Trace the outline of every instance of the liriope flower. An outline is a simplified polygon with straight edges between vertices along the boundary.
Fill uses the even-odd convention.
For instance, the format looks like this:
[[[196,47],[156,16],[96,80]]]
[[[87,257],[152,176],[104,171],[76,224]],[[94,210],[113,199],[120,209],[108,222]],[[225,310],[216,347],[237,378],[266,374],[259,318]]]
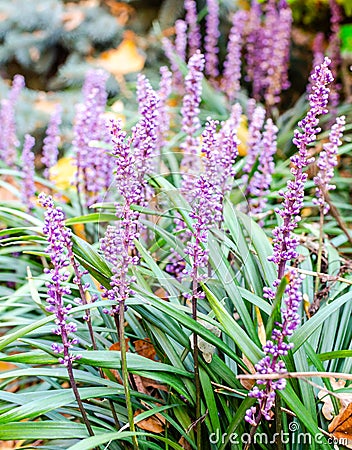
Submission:
[[[287,355],[289,350],[293,348],[293,344],[285,342],[287,338],[290,338],[299,325],[300,321],[299,308],[302,301],[302,294],[300,290],[303,278],[293,269],[288,275],[289,280],[284,296],[284,306],[281,310],[281,322],[277,323],[272,333],[271,340],[268,340],[263,347],[265,357],[255,365],[256,373],[263,375],[275,373],[282,374],[287,372],[285,364],[280,358]],[[258,380],[257,385],[252,388],[248,395],[258,400],[259,408],[254,406],[246,411],[245,420],[253,426],[257,426],[263,417],[267,420],[271,420],[272,416],[271,410],[274,404],[276,395],[276,391],[285,389],[286,385],[286,380],[282,378],[275,380]],[[257,386],[263,385],[262,390]]]
[[[35,167],[34,163],[35,157],[32,149],[35,143],[35,139],[30,135],[26,133],[23,149],[21,161],[22,165],[22,172],[23,176],[22,187],[22,199],[28,210],[31,210],[34,206],[33,200],[36,191],[34,179],[35,173]]]
[[[42,156],[41,160],[45,167],[44,176],[49,179],[50,177],[50,170],[57,162],[59,152],[58,148],[60,141],[60,132],[59,127],[61,123],[61,115],[62,109],[61,105],[57,105],[53,114],[51,115],[49,123],[46,131],[46,135],[44,139],[43,144]]]
[[[219,47],[218,46],[218,40],[220,36],[219,23],[219,0],[207,0],[208,13],[206,17],[206,32],[204,40],[205,56],[205,71],[208,76],[213,80],[219,75],[218,60]]]
[[[181,110],[182,120],[182,130],[186,135],[185,141],[180,145],[184,153],[181,165],[181,170],[183,177],[183,182],[182,187],[187,198],[192,199],[187,195],[193,191],[193,184],[198,175],[200,170],[199,149],[199,141],[196,135],[200,128],[200,121],[198,116],[200,111],[199,107],[201,100],[203,72],[205,61],[204,57],[198,50],[190,59],[188,65],[188,73],[185,80],[185,93]]]
[[[317,160],[317,165],[319,169],[318,173],[314,178],[314,182],[317,187],[316,190],[316,196],[312,201],[322,209],[324,214],[328,214],[330,207],[326,200],[326,195],[330,190],[334,190],[336,186],[330,183],[334,175],[334,168],[338,163],[337,158],[338,148],[341,144],[341,140],[345,126],[345,116],[339,116],[336,120],[330,131],[329,142],[323,145],[323,150],[321,151]]]
[[[274,237],[273,244],[274,242],[273,255],[268,259],[278,265],[278,279],[281,279],[285,271],[286,263],[298,256],[296,249],[298,245],[298,238],[292,233],[301,219],[300,212],[303,204],[304,192],[304,186],[307,179],[307,174],[302,170],[313,161],[308,154],[308,146],[316,140],[316,135],[320,132],[318,115],[327,114],[327,107],[329,96],[329,91],[328,84],[332,82],[333,78],[329,68],[330,60],[326,57],[324,62],[315,68],[311,77],[313,81],[312,92],[309,96],[310,108],[305,118],[301,120],[298,124],[301,130],[295,129],[293,142],[299,150],[291,159],[292,166],[291,172],[295,179],[288,181],[286,190],[280,194],[284,199],[283,204],[281,209],[277,210],[282,219],[282,224],[276,227],[273,232]]]
[[[184,0],[184,7],[186,11],[186,15],[185,17],[188,27],[188,35],[187,33],[188,41],[188,56],[191,57],[195,52],[201,48],[201,37],[200,28],[197,19],[197,5],[195,0]]]
[[[16,131],[15,108],[18,98],[25,85],[25,81],[23,75],[15,75],[13,79],[12,86],[7,98],[1,100],[0,118],[1,128],[0,151],[1,157],[7,165],[12,166],[16,163],[17,155],[17,149],[20,143],[17,138]]]

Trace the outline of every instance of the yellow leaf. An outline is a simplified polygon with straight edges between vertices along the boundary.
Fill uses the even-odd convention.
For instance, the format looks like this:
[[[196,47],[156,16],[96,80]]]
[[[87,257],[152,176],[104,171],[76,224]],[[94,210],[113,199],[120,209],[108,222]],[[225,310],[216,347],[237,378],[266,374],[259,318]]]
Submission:
[[[133,32],[125,32],[125,37],[117,49],[108,50],[102,53],[98,59],[94,60],[95,63],[116,76],[125,75],[134,72],[138,72],[143,69],[145,61],[145,57],[138,49],[135,41]]]
[[[256,305],[255,309],[257,317],[258,327],[258,336],[260,341],[262,345],[265,345],[266,341],[266,333],[265,329],[259,308]]]
[[[50,180],[56,185],[57,189],[63,190],[73,188],[72,184],[74,180],[76,172],[76,165],[74,159],[71,157],[62,157],[57,163],[57,164],[50,169]]]
[[[239,126],[237,130],[237,136],[240,142],[239,146],[238,147],[238,151],[240,156],[245,156],[247,153],[247,147],[248,133],[247,120],[246,116],[242,115],[241,120]]]

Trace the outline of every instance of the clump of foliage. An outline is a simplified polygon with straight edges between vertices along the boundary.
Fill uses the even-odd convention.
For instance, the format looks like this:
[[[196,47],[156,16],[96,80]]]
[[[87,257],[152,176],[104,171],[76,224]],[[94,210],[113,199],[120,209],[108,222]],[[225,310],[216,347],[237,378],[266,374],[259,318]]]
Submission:
[[[204,41],[201,36],[195,1],[185,0],[185,20],[177,23],[176,39],[162,42],[172,70],[162,66],[158,86],[139,73],[136,93],[138,113],[133,123],[110,110],[106,117],[106,73],[100,70],[88,70],[72,126],[70,148],[63,159],[59,159],[62,108],[53,110],[41,151],[45,171],[36,171],[32,136],[19,137],[15,111],[21,100],[24,79],[17,75],[1,105],[1,191],[8,196],[0,204],[1,329],[0,360],[8,369],[1,373],[0,412],[0,441],[18,440],[22,448],[117,449],[183,449],[272,448],[326,449],[345,446],[351,434],[344,424],[350,410],[351,333],[351,277],[348,180],[337,171],[349,156],[351,107],[342,103],[338,82],[338,21],[334,20],[329,57],[318,45],[306,95],[293,108],[280,113],[281,92],[288,87],[289,39],[287,28],[293,19],[286,1],[253,2],[251,10],[234,12],[224,66],[219,65],[217,34],[219,3],[208,0]],[[280,47],[268,33],[277,20],[282,20]],[[254,97],[250,99],[243,82]]]

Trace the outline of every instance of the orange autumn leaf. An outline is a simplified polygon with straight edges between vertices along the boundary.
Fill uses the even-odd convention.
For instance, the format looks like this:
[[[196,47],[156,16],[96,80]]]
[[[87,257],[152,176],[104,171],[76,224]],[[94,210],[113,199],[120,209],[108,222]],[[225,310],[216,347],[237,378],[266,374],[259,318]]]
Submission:
[[[113,343],[110,347],[109,350],[112,351],[120,351],[120,342],[115,342],[117,343]],[[129,338],[125,338],[125,342],[126,348],[128,348]]]
[[[134,341],[134,344],[137,354],[144,357],[152,360],[156,360],[157,358],[156,352],[154,347],[149,338],[144,338],[146,339],[138,340]]]
[[[352,403],[349,403],[346,407],[342,408],[337,416],[332,421],[328,428],[329,432],[333,434],[336,439],[341,439],[344,443],[345,447],[352,449]],[[347,439],[347,446],[345,443]]]
[[[126,32],[123,40],[117,49],[108,50],[102,53],[99,58],[93,61],[96,64],[102,67],[114,75],[119,77],[119,76],[141,71],[143,69],[145,61],[145,57],[138,49],[135,41],[133,32]]]
[[[165,423],[165,419],[162,415],[158,414],[152,416],[142,420],[136,423],[137,426],[142,429],[146,431],[149,431],[158,434],[162,433],[164,431]],[[137,410],[134,415],[134,417],[138,417],[138,415],[142,413],[142,410]]]

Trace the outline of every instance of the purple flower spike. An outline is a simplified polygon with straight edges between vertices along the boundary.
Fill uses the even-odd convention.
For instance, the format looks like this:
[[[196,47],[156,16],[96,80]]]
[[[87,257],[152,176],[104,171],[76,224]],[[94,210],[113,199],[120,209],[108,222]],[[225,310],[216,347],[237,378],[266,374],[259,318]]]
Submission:
[[[284,306],[281,310],[282,319],[281,323],[277,323],[272,333],[271,340],[268,340],[263,347],[265,357],[255,365],[256,372],[262,375],[276,373],[283,374],[287,372],[284,362],[280,358],[287,355],[293,344],[284,342],[286,339],[292,336],[293,332],[298,328],[300,321],[299,308],[302,301],[302,295],[300,290],[303,278],[299,276],[294,269],[287,275],[289,278],[289,283],[285,291],[284,302]],[[277,380],[258,380],[257,385],[263,385],[263,389],[254,386],[248,395],[258,400],[259,408],[253,407],[246,411],[245,420],[253,426],[257,426],[262,419],[271,420],[272,416],[271,410],[274,404],[277,390],[283,390],[286,386],[286,380],[282,378]]]
[[[138,85],[142,84],[143,99],[139,95],[139,111],[141,118],[132,131],[132,142],[135,149],[136,167],[139,177],[142,186],[144,182],[145,175],[150,175],[155,172],[157,158],[161,155],[157,153],[159,149],[158,145],[159,133],[158,135],[159,126],[159,107],[160,103],[159,98],[156,93],[152,88],[148,79],[143,75],[139,75],[138,80]]]
[[[345,116],[337,117],[335,124],[332,126],[329,138],[329,142],[323,145],[323,149],[320,153],[317,161],[317,165],[319,169],[317,176],[314,178],[314,182],[317,187],[316,190],[316,197],[312,201],[322,209],[324,214],[328,213],[330,209],[329,205],[326,201],[326,195],[330,190],[334,190],[337,186],[330,184],[330,183],[334,175],[334,167],[338,164],[337,158],[338,148],[341,144],[341,137],[343,136],[343,132],[345,128]]]
[[[96,147],[90,143],[93,141],[98,141],[109,142],[109,135],[106,131],[105,122],[103,115],[105,109],[107,98],[107,94],[105,90],[105,84],[108,77],[107,73],[101,70],[90,70],[86,77],[83,88],[83,103],[77,105],[74,129],[74,135],[73,146],[76,152],[77,170],[76,185],[80,191],[82,187],[86,197],[86,205],[88,206],[100,200],[110,186],[112,179],[112,159],[105,149]]]
[[[48,180],[50,177],[50,169],[57,163],[58,155],[58,148],[60,141],[60,132],[59,127],[61,123],[61,115],[62,109],[61,105],[57,105],[54,112],[51,116],[46,133],[43,144],[43,156],[41,160],[45,167],[44,175]]]
[[[175,31],[176,35],[175,40],[175,49],[177,54],[182,61],[186,61],[187,36],[187,25],[185,21],[180,19],[176,21],[175,26]]]
[[[206,31],[204,47],[205,49],[205,71],[208,76],[213,80],[219,75],[218,62],[218,55],[219,51],[218,44],[218,40],[220,36],[219,23],[220,25],[219,16],[219,0],[207,0],[208,13],[206,17]]]
[[[71,290],[66,284],[71,273],[66,269],[70,265],[69,253],[72,249],[71,230],[65,227],[65,215],[63,211],[60,207],[55,207],[52,197],[41,193],[39,196],[39,202],[45,209],[43,234],[47,236],[48,244],[46,251],[54,268],[45,270],[51,277],[51,281],[46,283],[46,287],[48,288],[47,311],[54,314],[56,318],[55,323],[57,327],[53,331],[54,334],[61,336],[62,344],[53,343],[52,348],[55,353],[63,353],[63,358],[58,359],[60,363],[69,368],[75,360],[81,357],[78,355],[73,355],[70,350],[78,342],[76,338],[69,336],[77,331],[76,325],[72,322],[68,322],[68,315],[72,307],[64,304],[64,297],[71,294]]]
[[[312,46],[313,54],[313,62],[312,66],[313,68],[321,64],[324,60],[324,33],[320,32],[315,36]],[[307,93],[310,94],[311,92],[312,81],[310,78],[307,88]]]
[[[271,107],[280,102],[280,97],[281,91],[287,89],[290,85],[288,81],[288,71],[289,55],[292,21],[292,13],[290,8],[286,3],[280,6],[278,11],[274,1],[267,4],[269,9],[266,15],[266,21],[265,30],[267,30],[268,37],[267,54],[263,60],[265,77],[264,88],[265,91],[264,96],[266,104]],[[272,29],[276,30],[274,39]]]
[[[201,48],[201,37],[200,28],[197,19],[197,6],[195,0],[184,0],[184,7],[186,11],[186,20],[188,27],[188,40],[189,52],[188,56],[191,57],[195,52]]]
[[[241,68],[241,56],[243,40],[244,27],[248,17],[246,11],[239,10],[233,15],[232,26],[230,31],[227,49],[227,53],[224,65],[223,77],[221,83],[222,90],[225,92],[230,102],[233,102],[240,90]]]
[[[200,111],[199,107],[201,100],[203,73],[205,60],[203,55],[198,50],[190,59],[188,65],[188,73],[185,79],[185,88],[186,92],[183,99],[183,104],[181,109],[182,121],[182,130],[186,135],[186,139],[181,145],[184,155],[181,164],[181,171],[183,174],[183,188],[188,199],[191,199],[188,195],[193,191],[192,186],[199,173],[200,168],[199,149],[199,141],[196,135],[200,128],[201,124],[198,116]]]
[[[179,68],[179,63],[178,65],[176,50],[174,44],[168,39],[163,37],[162,41],[162,45],[166,56],[170,62],[171,68],[173,75],[173,84],[175,89],[182,93],[183,91],[183,76]]]
[[[258,214],[262,212],[267,202],[267,196],[270,191],[270,187],[275,166],[273,156],[275,155],[277,148],[276,140],[278,129],[273,123],[272,119],[268,119],[266,123],[260,148],[260,152],[258,160],[258,167],[250,181],[248,187],[248,192],[251,196],[248,200],[251,214]]]
[[[341,45],[340,36],[340,23],[342,19],[341,6],[334,0],[329,0],[329,2],[331,13],[330,23],[331,33],[329,39],[328,55],[330,56],[332,62],[331,67],[332,74],[335,80],[337,80],[340,67],[342,62],[340,49]],[[339,92],[341,88],[341,84],[336,84],[332,86],[330,97],[331,104],[334,110],[338,106],[339,100]],[[333,112],[336,116],[336,111],[332,111]]]
[[[242,180],[245,185],[248,181],[248,175],[251,171],[259,153],[261,138],[262,138],[261,131],[264,124],[265,116],[265,109],[261,106],[257,106],[254,111],[252,117],[249,127],[248,131],[247,152],[246,162],[243,168],[244,175],[242,176]]]
[[[15,165],[17,157],[17,149],[19,145],[19,142],[16,135],[16,131],[15,108],[18,98],[25,85],[25,81],[23,75],[15,75],[13,79],[12,86],[9,93],[8,98],[1,100],[0,120],[2,132],[0,143],[0,154],[5,163],[11,167]]]
[[[139,236],[139,230],[140,226],[138,221],[140,213],[131,209],[132,204],[144,204],[144,187],[140,180],[139,170],[137,169],[138,157],[137,151],[137,159],[134,150],[131,144],[131,139],[127,139],[126,133],[122,131],[121,122],[117,122],[111,121],[111,130],[116,167],[116,186],[121,196],[121,204],[116,204],[116,216],[120,219],[117,226],[109,226],[104,237],[101,241],[101,248],[106,258],[112,265],[113,276],[110,283],[111,289],[105,291],[103,296],[108,299],[116,302],[116,306],[113,306],[110,311],[104,311],[112,315],[118,314],[121,302],[125,302],[133,293],[131,285],[135,278],[128,276],[128,270],[131,265],[138,264],[139,258],[133,255],[135,247],[134,242]]]
[[[169,69],[165,66],[160,68],[160,72],[161,76],[158,93],[159,101],[159,111],[158,115],[159,117],[158,136],[157,149],[160,154],[161,150],[165,143],[167,134],[170,128],[170,115],[169,108],[167,102],[172,91],[172,74]]]
[[[297,124],[302,130],[295,129],[293,143],[298,147],[298,153],[291,157],[291,162],[293,166],[291,170],[294,179],[288,181],[286,191],[281,193],[284,199],[282,209],[276,210],[282,219],[282,224],[276,227],[273,232],[274,238],[273,242],[274,244],[273,255],[268,259],[278,265],[278,279],[281,279],[285,271],[286,263],[298,256],[296,249],[298,245],[298,239],[292,234],[300,219],[300,212],[303,204],[304,194],[304,186],[307,179],[307,174],[302,170],[313,161],[309,158],[308,151],[308,145],[313,143],[316,139],[316,135],[320,132],[318,115],[327,114],[327,107],[329,96],[329,88],[326,86],[334,80],[329,69],[330,61],[327,57],[321,65],[316,67],[311,77],[314,84],[312,87],[312,92],[309,96],[310,109],[305,118]]]
[[[34,161],[35,157],[32,149],[35,143],[35,139],[30,135],[26,134],[23,148],[22,157],[22,171],[23,175],[22,188],[22,199],[28,210],[30,210],[34,208],[33,200],[36,190],[34,181],[35,171]]]

